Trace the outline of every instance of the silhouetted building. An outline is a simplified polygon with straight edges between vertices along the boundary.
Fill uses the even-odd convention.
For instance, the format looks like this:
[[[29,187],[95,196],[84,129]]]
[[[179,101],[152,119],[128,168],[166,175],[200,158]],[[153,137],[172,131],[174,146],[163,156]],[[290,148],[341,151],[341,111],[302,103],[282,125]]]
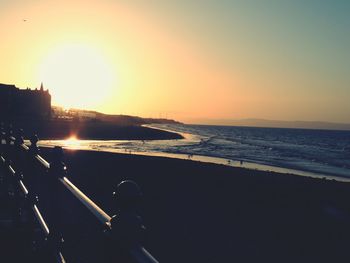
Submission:
[[[48,90],[44,90],[42,82],[39,90],[37,89],[33,90],[28,88],[26,89],[20,89],[13,85],[4,84],[0,84],[0,119],[6,120],[11,119],[49,119],[51,116],[51,96]]]

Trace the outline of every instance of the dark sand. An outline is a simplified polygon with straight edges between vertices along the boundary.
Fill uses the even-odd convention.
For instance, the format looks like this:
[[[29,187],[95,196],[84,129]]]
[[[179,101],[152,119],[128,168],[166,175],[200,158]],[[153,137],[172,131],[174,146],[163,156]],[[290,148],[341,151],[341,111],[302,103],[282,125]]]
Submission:
[[[171,132],[143,127],[139,125],[122,125],[110,122],[94,121],[73,121],[54,120],[50,121],[37,121],[19,122],[14,125],[14,127],[23,129],[25,138],[30,138],[34,133],[41,139],[66,139],[72,136],[74,136],[80,139],[111,140],[152,140],[156,139],[160,140],[171,139],[182,139],[183,137],[179,134]]]
[[[249,170],[218,165],[157,157],[151,157],[84,151],[67,151],[65,156],[71,180],[112,216],[115,211],[112,195],[114,186],[122,180],[127,179],[135,180],[141,187],[144,193],[144,201],[142,215],[149,234],[144,246],[161,262],[292,262],[349,262],[350,254],[348,249],[350,242],[350,184],[297,176]],[[94,238],[90,238],[82,226],[88,222],[88,215],[73,220],[70,224],[80,225],[83,236],[79,241],[66,241],[74,251],[79,251],[79,245],[84,248],[77,253],[86,254],[85,262],[94,262],[93,249],[92,240],[101,245],[105,241]],[[66,220],[73,210],[79,210],[79,204],[73,208],[71,201],[65,201],[69,210],[65,215]],[[50,158],[50,149],[42,149],[43,156]],[[109,262],[106,256],[98,262]],[[83,238],[91,240],[86,242]]]

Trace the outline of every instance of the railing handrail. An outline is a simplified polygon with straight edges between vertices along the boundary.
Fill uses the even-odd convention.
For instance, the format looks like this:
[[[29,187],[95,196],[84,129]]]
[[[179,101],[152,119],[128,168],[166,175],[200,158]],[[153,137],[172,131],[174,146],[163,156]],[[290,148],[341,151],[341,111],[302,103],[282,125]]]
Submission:
[[[89,210],[101,223],[106,225],[110,224],[110,223],[112,217],[110,216],[102,209],[96,204],[86,195],[77,187],[66,177],[64,177],[59,179],[60,182]]]
[[[110,216],[101,208],[86,195],[76,186],[66,177],[62,177],[64,178],[58,178],[58,179],[66,189],[68,189],[84,206],[88,208],[88,209],[102,224],[107,225],[109,224],[112,217]],[[40,154],[35,154],[34,157],[45,169],[50,169],[50,163],[43,158]],[[29,151],[29,147],[23,143],[23,144],[20,145],[24,150]]]
[[[38,221],[39,225],[43,232],[46,237],[49,237],[50,233],[49,227],[48,227],[47,223],[41,213],[36,203],[30,198],[30,194],[28,189],[24,183],[22,179],[19,179],[16,173],[16,170],[9,164],[10,165],[6,165],[6,167],[10,173],[11,179],[16,180],[22,193],[27,200],[30,200],[30,206],[33,211],[34,215]],[[64,258],[64,257],[60,251],[57,251],[56,254],[57,254],[55,258],[58,263],[64,263],[66,262]],[[7,160],[1,155],[0,155],[2,163],[5,164]],[[0,142],[1,145],[3,143],[1,142]]]
[[[63,186],[71,192],[73,196],[83,204],[98,220],[102,224],[110,230],[113,230],[112,217],[109,215],[91,199],[69,180],[64,174],[60,174],[57,179]],[[37,162],[45,169],[49,171],[54,167],[40,155],[36,146],[37,140],[31,141],[30,148],[25,144],[22,139],[17,139],[13,136],[7,137],[9,141],[6,138],[6,133],[2,132],[2,138],[5,138],[5,144],[16,145],[16,141],[19,147],[27,153],[30,153],[32,149],[36,150],[31,154]],[[158,262],[145,248],[138,244],[135,244],[129,250],[131,255],[138,263],[156,263]],[[46,236],[50,236],[50,230],[39,209],[35,203],[31,203],[31,207],[38,221],[41,228]],[[17,182],[24,196],[27,197],[30,193],[23,180],[17,178]],[[16,171],[11,165],[7,165],[11,174],[15,177]],[[59,251],[58,262],[65,262],[62,253]],[[1,159],[4,164],[7,160],[4,157],[0,155]],[[67,171],[65,166],[63,163],[62,170]],[[52,174],[48,175],[52,177]],[[1,140],[0,144],[2,144]]]

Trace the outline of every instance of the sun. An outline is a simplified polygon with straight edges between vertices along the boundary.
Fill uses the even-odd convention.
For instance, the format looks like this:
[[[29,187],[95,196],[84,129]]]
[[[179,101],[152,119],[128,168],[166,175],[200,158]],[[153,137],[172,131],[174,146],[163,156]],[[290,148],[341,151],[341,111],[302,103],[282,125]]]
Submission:
[[[39,70],[39,75],[40,81],[44,83],[45,87],[49,88],[53,98],[53,103],[57,104],[66,108],[95,109],[103,105],[104,101],[110,96],[115,84],[114,78],[115,74],[113,67],[98,49],[89,46],[84,44],[67,44],[58,47],[51,51],[40,65]]]

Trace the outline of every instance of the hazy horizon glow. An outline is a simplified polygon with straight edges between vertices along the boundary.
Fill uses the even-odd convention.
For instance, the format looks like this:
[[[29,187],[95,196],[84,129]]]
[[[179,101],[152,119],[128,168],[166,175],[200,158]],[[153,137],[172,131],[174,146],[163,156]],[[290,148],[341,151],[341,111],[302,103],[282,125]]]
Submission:
[[[166,117],[184,121],[211,119],[231,119],[254,118],[285,120],[312,120],[350,123],[350,27],[350,2],[340,0],[336,1],[214,1],[114,1],[110,0],[92,1],[33,1],[5,0],[0,2],[0,31],[2,38],[0,45],[0,83],[14,84],[19,87],[38,87],[42,81],[53,96],[53,103],[68,107],[79,107],[108,113],[137,115],[145,117]]]

